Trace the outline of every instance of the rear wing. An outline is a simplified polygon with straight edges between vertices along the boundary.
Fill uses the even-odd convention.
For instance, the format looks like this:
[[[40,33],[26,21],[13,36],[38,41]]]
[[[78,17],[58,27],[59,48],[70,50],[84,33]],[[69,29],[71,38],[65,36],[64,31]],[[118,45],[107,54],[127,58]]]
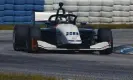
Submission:
[[[56,12],[35,12],[35,21],[39,22],[40,21],[48,21],[49,17],[52,15],[56,14]]]

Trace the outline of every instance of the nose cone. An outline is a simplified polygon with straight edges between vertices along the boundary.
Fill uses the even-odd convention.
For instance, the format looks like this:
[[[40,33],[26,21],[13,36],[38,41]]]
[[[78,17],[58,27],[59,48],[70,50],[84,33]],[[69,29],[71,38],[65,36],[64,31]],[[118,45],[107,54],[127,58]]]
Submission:
[[[75,31],[77,32],[68,32],[68,35],[66,36],[68,43],[73,44],[81,44],[82,43],[79,32]]]
[[[77,27],[77,26],[70,24],[61,24],[57,26],[57,27],[62,33],[66,39],[67,43],[70,44],[81,44],[82,43],[79,31]]]

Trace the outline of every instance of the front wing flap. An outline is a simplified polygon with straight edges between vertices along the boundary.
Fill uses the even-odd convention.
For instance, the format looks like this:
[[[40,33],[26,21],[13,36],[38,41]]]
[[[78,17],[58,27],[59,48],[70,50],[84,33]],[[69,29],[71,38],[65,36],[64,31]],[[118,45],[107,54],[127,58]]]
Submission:
[[[38,47],[48,50],[86,50],[84,51],[89,50],[95,51],[104,50],[108,48],[112,48],[111,47],[108,42],[104,42],[98,43],[94,45],[91,45],[89,49],[71,49],[61,48],[57,48],[57,46],[55,45],[50,44],[46,42],[38,40],[37,43],[38,43]]]

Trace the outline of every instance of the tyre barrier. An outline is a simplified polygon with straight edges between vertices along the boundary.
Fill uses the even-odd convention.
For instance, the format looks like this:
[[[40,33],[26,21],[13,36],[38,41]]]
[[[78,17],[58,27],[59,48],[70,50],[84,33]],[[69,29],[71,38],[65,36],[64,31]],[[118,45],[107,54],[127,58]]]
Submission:
[[[130,11],[130,6],[122,6],[122,11]]]
[[[77,4],[79,6],[89,6],[90,5],[90,1],[88,0],[79,0]]]
[[[46,11],[50,11],[54,10],[54,9],[53,5],[44,5],[44,10]]]
[[[54,0],[45,0],[45,5],[53,5],[54,4]]]
[[[78,6],[64,6],[64,9],[68,11],[68,12],[71,11],[69,12],[78,11]]]
[[[0,5],[0,11],[4,11],[4,5]]]
[[[78,11],[81,12],[89,12],[90,10],[90,6],[78,6]]]
[[[90,1],[90,5],[93,6],[101,6],[102,4],[102,0],[88,0]]]
[[[130,13],[126,11],[121,11],[121,16],[124,17],[129,17],[130,15]]]
[[[84,17],[88,17],[89,16],[89,12],[78,12],[77,16]]]
[[[100,19],[102,23],[111,23],[112,22],[112,18],[101,17],[101,19]]]
[[[78,17],[80,17],[79,20],[77,21],[83,21],[82,19],[81,17],[90,17],[91,18],[90,22],[93,23],[97,22],[97,20],[95,20],[95,17],[105,17],[102,20],[98,18],[99,23],[103,22],[104,23],[112,21],[113,22],[111,23],[116,23],[114,21],[122,23],[133,23],[133,20],[131,19],[133,15],[132,13],[133,9],[133,0],[0,0],[0,18],[1,16],[0,24],[5,21],[1,21],[3,20],[12,22],[15,19],[9,20],[11,19],[3,19],[5,18],[13,16],[14,17],[18,17],[18,21],[21,15],[22,16],[32,17],[31,16],[33,17],[33,15],[32,11],[41,12],[50,11],[54,11],[58,9],[59,8],[58,4],[59,2],[63,2],[64,3],[64,7],[67,11],[76,12],[77,12]],[[87,12],[88,12],[94,12],[94,14],[90,14],[89,16]],[[30,11],[30,13],[26,13],[29,11]],[[85,18],[87,20],[83,20],[85,21],[89,21]],[[93,18],[94,16],[94,20]],[[110,19],[111,18],[113,19]],[[130,19],[127,19],[128,18]]]
[[[14,9],[14,5],[12,4],[4,4],[4,10],[13,10]]]
[[[130,21],[129,17],[123,17],[121,18],[123,23],[129,22]]]
[[[133,5],[130,5],[130,11],[133,11]]]
[[[54,4],[59,4],[59,2],[63,2],[64,0],[53,0],[54,1]],[[47,1],[50,1],[50,0],[47,0]],[[46,1],[46,0],[45,0]]]
[[[77,20],[77,22],[81,23],[82,22],[89,22],[89,21],[88,17],[78,17]]]
[[[113,15],[112,12],[107,12],[101,11],[101,16],[104,17],[108,18],[112,18]]]
[[[71,6],[77,6],[78,2],[77,0],[63,0],[64,5]]]
[[[107,6],[102,6],[102,9],[100,10],[107,12],[112,12],[113,11],[113,7]]]
[[[40,11],[44,11],[44,8],[45,0],[0,0],[0,24],[13,24],[18,22],[23,24],[24,23],[33,23],[33,18],[34,16],[33,11],[40,12]],[[50,2],[48,3],[51,3],[50,0],[47,0]],[[51,0],[52,1],[54,0]]]
[[[99,12],[89,12],[89,16],[94,17],[100,17],[101,15],[101,13]]]
[[[122,5],[113,5],[113,10],[116,11],[121,11],[122,9]]]
[[[113,6],[114,4],[114,0],[102,0],[102,5],[107,6]]]

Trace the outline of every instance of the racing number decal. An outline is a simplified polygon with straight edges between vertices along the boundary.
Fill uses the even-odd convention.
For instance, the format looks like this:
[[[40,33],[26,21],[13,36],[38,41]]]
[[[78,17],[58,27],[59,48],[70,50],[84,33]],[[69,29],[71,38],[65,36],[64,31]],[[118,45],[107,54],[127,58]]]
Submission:
[[[77,32],[66,32],[66,36],[71,35],[79,35],[79,33]]]

